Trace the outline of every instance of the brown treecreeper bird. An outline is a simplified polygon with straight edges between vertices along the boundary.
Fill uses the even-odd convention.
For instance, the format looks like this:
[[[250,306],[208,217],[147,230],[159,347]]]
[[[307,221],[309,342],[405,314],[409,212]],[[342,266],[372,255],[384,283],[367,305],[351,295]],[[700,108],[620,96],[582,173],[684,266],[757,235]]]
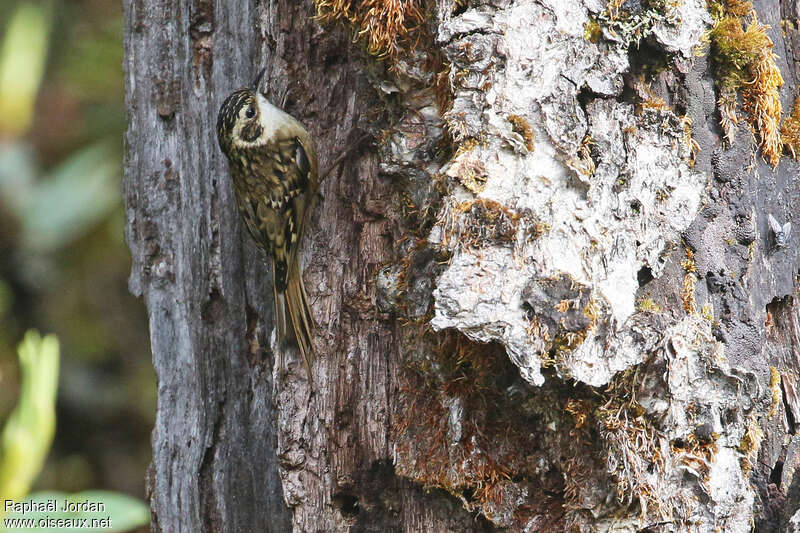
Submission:
[[[253,89],[245,88],[235,91],[225,99],[218,116],[217,129],[219,145],[227,157],[239,211],[251,237],[273,258],[274,300],[279,356],[279,369],[283,369],[283,353],[287,340],[287,332],[290,327],[312,384],[311,366],[313,359],[312,332],[314,324],[300,270],[298,251],[304,230],[306,213],[315,197],[319,184],[317,156],[311,137],[300,122],[271,103],[258,89],[263,71]]]

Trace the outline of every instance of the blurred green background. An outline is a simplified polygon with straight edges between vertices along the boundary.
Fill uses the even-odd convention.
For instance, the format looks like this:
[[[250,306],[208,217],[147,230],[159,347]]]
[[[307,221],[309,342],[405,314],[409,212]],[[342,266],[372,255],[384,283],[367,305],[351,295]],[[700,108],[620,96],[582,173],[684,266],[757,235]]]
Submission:
[[[61,353],[56,410],[56,430],[52,448],[33,490],[56,490],[71,493],[89,489],[108,489],[144,498],[144,474],[150,459],[150,436],[155,414],[156,391],[143,304],[127,292],[130,256],[124,241],[124,214],[120,196],[125,121],[122,67],[122,14],[120,1],[88,0],[39,2],[4,0],[0,2],[0,429],[18,401],[21,379],[16,347],[30,328],[57,335]]]

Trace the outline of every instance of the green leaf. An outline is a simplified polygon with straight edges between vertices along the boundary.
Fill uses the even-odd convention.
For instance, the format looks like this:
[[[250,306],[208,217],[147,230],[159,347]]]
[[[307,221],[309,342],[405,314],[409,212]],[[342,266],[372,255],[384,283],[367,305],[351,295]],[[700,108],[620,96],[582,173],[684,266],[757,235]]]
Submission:
[[[111,143],[100,141],[78,150],[46,175],[36,180],[37,170],[29,149],[19,144],[11,147],[0,145],[0,193],[6,206],[11,209],[19,220],[22,232],[22,242],[27,249],[36,252],[46,252],[65,247],[111,213],[119,203],[119,157]]]
[[[23,231],[23,240],[26,246],[38,251],[52,250],[64,246],[81,235],[110,212],[119,200],[119,163],[109,143],[99,142],[79,150],[39,182],[28,198],[28,202],[20,214]]]
[[[37,4],[25,2],[20,4],[8,23],[5,37],[0,48],[0,134],[10,134],[14,136],[24,133],[30,126],[36,96],[43,74],[47,54],[52,7],[52,3]]]
[[[7,499],[17,499],[27,494],[33,481],[39,473],[50,448],[55,430],[55,406],[59,365],[59,347],[57,338],[51,334],[42,339],[37,331],[29,330],[18,349],[22,380],[19,401],[4,427],[0,440],[0,504]],[[4,510],[0,507],[0,517]]]

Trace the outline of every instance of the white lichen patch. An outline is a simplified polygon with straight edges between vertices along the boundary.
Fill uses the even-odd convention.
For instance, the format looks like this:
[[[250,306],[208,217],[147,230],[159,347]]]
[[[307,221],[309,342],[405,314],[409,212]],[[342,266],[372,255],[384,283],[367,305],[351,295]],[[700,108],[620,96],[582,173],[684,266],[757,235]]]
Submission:
[[[600,313],[585,332],[572,332],[577,345],[556,367],[560,373],[594,386],[604,385],[618,372],[642,361],[645,354],[643,338],[657,337],[659,332],[633,332],[638,271],[645,266],[657,277],[663,268],[662,256],[668,246],[677,244],[699,209],[707,177],[689,168],[690,151],[681,121],[669,110],[646,109],[637,115],[631,104],[595,97],[582,105],[581,89],[586,86],[602,96],[621,93],[622,75],[628,68],[626,44],[605,41],[595,44],[584,38],[590,13],[582,2],[554,0],[547,2],[518,2],[504,10],[471,10],[440,23],[439,36],[453,66],[454,104],[446,119],[455,139],[481,138],[481,146],[470,153],[471,166],[480,168],[485,184],[476,196],[531,215],[550,230],[534,236],[520,234],[516,244],[455,247],[454,257],[436,285],[434,329],[457,328],[475,341],[500,341],[527,381],[540,386],[542,357],[553,345],[555,338],[535,326],[536,320],[518,294],[533,282],[565,276],[590,289]],[[688,53],[698,42],[707,16],[696,0],[677,6],[679,15],[654,24],[666,52]],[[534,150],[520,150],[508,124],[510,114],[526,120],[533,135]],[[431,241],[447,240],[447,228],[434,228]]]
[[[600,416],[598,426],[605,447],[607,472],[615,482],[617,494],[623,503],[638,502],[639,512],[623,517],[612,507],[600,513],[585,530],[602,531],[638,531],[657,522],[664,532],[696,531],[707,533],[719,531],[742,533],[749,532],[755,494],[747,481],[743,465],[747,464],[740,442],[760,405],[756,376],[733,371],[719,355],[722,345],[712,338],[709,322],[695,316],[687,316],[664,332],[664,339],[651,358],[655,372],[648,374],[633,369],[612,384],[613,394],[594,412]],[[613,515],[616,526],[627,523],[621,530],[604,521],[604,512]],[[602,505],[601,500],[589,501],[595,494],[587,490],[585,504]]]
[[[735,450],[729,447],[722,447],[715,456],[709,472],[708,487],[708,492],[713,504],[714,520],[722,530],[734,533],[740,532],[745,533],[752,530],[751,523],[754,501],[755,497],[741,469],[741,455]]]
[[[564,507],[588,512],[568,512],[567,524],[586,531],[633,531],[656,525],[662,531],[749,531],[755,497],[745,472],[760,447],[753,421],[760,395],[754,377],[729,368],[722,345],[711,335],[711,323],[696,314],[655,306],[636,308],[640,271],[657,278],[664,274],[666,262],[701,207],[708,178],[692,168],[692,148],[685,121],[655,98],[644,105],[623,93],[623,75],[628,69],[628,47],[636,38],[633,17],[602,28],[603,38],[589,40],[609,3],[592,0],[520,1],[479,7],[440,19],[438,36],[450,64],[455,103],[446,116],[447,128],[462,148],[442,171],[453,184],[428,240],[452,255],[436,282],[434,330],[456,329],[477,343],[499,342],[528,383],[543,385],[542,367],[551,364],[556,376],[589,385],[600,400],[569,398],[576,432],[589,423],[598,437],[606,472],[591,469],[584,478],[567,479],[570,495]],[[669,11],[656,12],[652,2],[637,15],[650,42],[671,56],[690,57],[709,20],[702,0],[665,3]],[[492,523],[508,527],[512,513],[530,497],[524,483],[506,480],[497,506],[483,505],[482,512]],[[461,437],[461,405],[447,405],[449,435]],[[468,461],[481,461],[479,452],[474,451]],[[582,473],[574,465],[564,476]]]
[[[750,423],[747,413],[757,410],[757,403],[765,400],[759,393],[755,376],[731,369],[722,354],[723,346],[713,338],[709,322],[697,316],[688,316],[666,332],[663,355],[668,362],[664,376],[667,391],[654,389],[645,393],[667,399],[669,406],[660,431],[674,443],[682,441],[684,449],[678,450],[673,445],[672,460],[679,470],[693,474],[699,482],[698,487],[711,499],[708,503],[696,505],[692,513],[685,514],[699,531],[715,531],[716,527],[732,532],[747,532],[751,530],[751,520],[755,495],[741,467],[747,462],[740,445]],[[699,453],[700,447],[695,445],[703,439],[712,444],[706,447],[707,454]],[[684,492],[691,490],[691,484],[682,483]],[[700,427],[706,427],[705,435],[701,435]]]
[[[707,30],[712,21],[710,14],[705,9],[706,0],[681,0],[674,5],[674,23],[663,21],[658,22],[653,29],[653,34],[658,41],[667,51],[680,53],[686,58],[691,58],[700,40]]]
[[[438,281],[434,294],[437,312],[431,323],[435,329],[444,329],[457,322],[459,329],[471,339],[480,342],[500,341],[505,345],[508,354],[526,380],[539,385],[544,382],[539,370],[540,360],[539,355],[545,348],[545,343],[529,334],[530,323],[520,310],[522,306],[521,296],[527,276],[507,275],[517,270],[511,250],[500,245],[480,250],[479,256],[472,253],[456,253],[449,267]]]

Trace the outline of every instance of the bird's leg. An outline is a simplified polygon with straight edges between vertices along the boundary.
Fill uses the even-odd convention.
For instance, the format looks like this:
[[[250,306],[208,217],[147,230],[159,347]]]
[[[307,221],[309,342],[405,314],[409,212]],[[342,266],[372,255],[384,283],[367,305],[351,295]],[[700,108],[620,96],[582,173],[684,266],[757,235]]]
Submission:
[[[281,100],[280,107],[281,109],[285,110],[291,91],[291,88],[287,85],[281,97],[280,102]]]
[[[354,142],[346,147],[340,153],[329,166],[325,171],[320,173],[319,183],[321,184],[329,174],[355,150],[361,146],[367,139],[373,136],[372,133],[366,133],[360,137]]]

